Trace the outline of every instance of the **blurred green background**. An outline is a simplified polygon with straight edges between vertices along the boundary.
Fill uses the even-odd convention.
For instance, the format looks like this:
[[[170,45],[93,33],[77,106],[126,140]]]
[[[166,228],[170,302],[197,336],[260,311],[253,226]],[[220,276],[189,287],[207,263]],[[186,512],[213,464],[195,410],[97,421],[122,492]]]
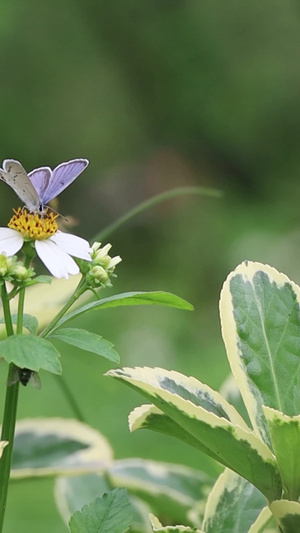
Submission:
[[[175,293],[195,304],[195,313],[160,308],[125,308],[96,312],[73,324],[88,328],[113,342],[121,356],[121,364],[159,366],[193,375],[217,389],[229,372],[219,326],[218,307],[219,291],[228,273],[243,259],[267,262],[299,282],[300,114],[299,97],[300,3],[276,0],[211,2],[170,0],[135,1],[55,0],[51,2],[11,0],[0,7],[0,53],[1,157],[19,159],[28,171],[43,165],[53,166],[72,158],[87,157],[91,166],[59,199],[59,212],[77,218],[78,225],[71,231],[88,239],[143,200],[173,187],[193,185],[222,189],[223,199],[187,196],[164,203],[140,215],[109,237],[113,254],[123,256],[113,291],[161,289]],[[88,423],[108,436],[117,457],[142,457],[183,463],[216,475],[220,468],[184,444],[149,432],[128,433],[127,414],[144,400],[139,395],[102,375],[111,365],[90,354],[58,345],[63,351],[62,361],[65,378],[74,391]],[[53,480],[38,480],[11,484],[5,533],[21,530],[47,533],[67,531],[56,511],[52,496]],[[40,392],[30,388],[21,390],[19,417],[73,416],[53,377],[41,374],[43,386]],[[6,225],[13,207],[20,205],[12,190],[0,183],[0,225]],[[7,367],[2,363],[0,380],[4,396]]]

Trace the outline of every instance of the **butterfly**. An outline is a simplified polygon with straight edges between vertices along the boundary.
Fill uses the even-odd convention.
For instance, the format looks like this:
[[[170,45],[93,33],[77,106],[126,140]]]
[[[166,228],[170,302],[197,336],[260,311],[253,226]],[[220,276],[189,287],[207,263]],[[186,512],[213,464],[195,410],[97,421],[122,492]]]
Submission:
[[[89,164],[89,160],[80,158],[59,164],[52,172],[51,167],[41,167],[34,170],[27,174],[27,173],[19,161],[12,159],[8,159],[4,160],[0,172],[0,179],[9,185],[23,202],[28,211],[41,214],[45,212],[45,208],[50,201],[57,196],[77,178]]]

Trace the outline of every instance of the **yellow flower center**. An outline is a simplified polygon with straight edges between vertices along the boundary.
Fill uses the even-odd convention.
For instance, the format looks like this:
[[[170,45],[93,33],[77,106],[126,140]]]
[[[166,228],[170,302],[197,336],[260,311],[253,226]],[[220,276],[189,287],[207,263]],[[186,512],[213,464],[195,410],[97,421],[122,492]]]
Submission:
[[[25,240],[43,240],[47,239],[56,233],[58,229],[56,219],[58,215],[51,212],[49,214],[47,209],[42,217],[37,214],[28,213],[26,209],[18,208],[14,215],[10,220],[8,224],[9,228],[19,231],[23,236]]]

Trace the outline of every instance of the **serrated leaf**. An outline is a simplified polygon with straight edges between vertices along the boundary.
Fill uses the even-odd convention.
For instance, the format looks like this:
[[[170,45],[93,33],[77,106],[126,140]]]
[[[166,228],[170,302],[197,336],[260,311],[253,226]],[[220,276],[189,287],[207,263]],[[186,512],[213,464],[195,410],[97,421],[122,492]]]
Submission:
[[[51,476],[59,474],[71,474],[99,471],[110,464],[112,457],[112,451],[107,440],[97,431],[85,424],[76,420],[59,418],[35,418],[17,422],[13,454],[12,477],[19,478],[38,476]]]
[[[107,359],[114,362],[119,363],[119,354],[113,349],[113,344],[101,337],[101,336],[83,329],[73,328],[60,328],[49,335],[47,338],[56,338],[66,343],[96,354],[106,358]]]
[[[36,335],[38,328],[38,321],[36,317],[32,315],[27,314],[23,314],[23,327],[27,329],[32,335]],[[14,325],[16,325],[18,320],[18,315],[14,313],[11,317],[13,326]],[[5,322],[4,318],[0,318],[0,324],[5,323]]]
[[[53,331],[57,329],[69,321],[91,310],[101,309],[124,306],[149,305],[161,305],[186,310],[193,310],[193,306],[189,303],[181,298],[173,294],[161,291],[156,291],[152,292],[129,292],[102,299],[103,300],[94,301],[82,306],[70,313],[66,315],[58,322]]]
[[[300,415],[292,417],[285,415],[274,409],[263,406],[264,411],[270,431],[271,439],[279,470],[282,478],[285,491],[285,495],[288,499],[297,501],[300,496],[300,456],[299,452],[300,446]]]
[[[250,527],[255,521],[267,503],[266,499],[261,492],[250,483],[229,469],[226,469],[218,478],[207,500],[202,528],[207,533],[231,533],[235,531],[239,533],[248,533]]]
[[[163,411],[186,431],[199,440],[214,456],[218,456],[219,462],[235,471],[252,483],[271,501],[278,498],[281,493],[281,481],[273,455],[267,446],[250,430],[233,423],[227,418],[229,411],[224,410],[225,400],[218,415],[214,410],[208,411],[210,404],[208,397],[203,398],[203,385],[199,383],[199,394],[197,394],[197,379],[184,377],[177,372],[160,369],[140,368],[132,369],[126,368],[112,370],[105,374],[121,380],[125,383],[141,393]],[[218,398],[216,391],[212,391],[212,399]],[[216,409],[217,405],[212,401],[210,406]],[[201,406],[201,400],[205,403],[206,409]],[[206,390],[210,389],[206,385]]]
[[[292,416],[300,412],[300,388],[299,384],[300,368],[300,345],[299,341],[300,319],[300,288],[285,276],[269,266],[247,261],[238,266],[228,277],[221,292],[220,307],[223,337],[232,371],[239,386],[254,429],[259,433],[268,445],[270,445],[270,436],[261,405],[269,406]]]
[[[0,356],[4,358],[8,363],[12,363],[21,368],[27,368],[34,371],[38,371],[43,369],[55,374],[61,374],[61,365],[59,360],[60,354],[52,344],[45,339],[32,335],[25,335],[15,334],[0,341]]]
[[[128,528],[132,520],[132,512],[130,503],[125,489],[115,489],[105,494],[102,498],[98,498],[90,504],[83,507],[81,511],[75,512],[71,518],[70,523],[70,527],[71,533],[102,533],[124,533]]]
[[[80,510],[85,505],[100,497],[112,488],[107,481],[105,471],[101,475],[98,473],[82,475],[62,477],[58,477],[55,482],[55,498],[56,504],[61,515],[67,525],[73,512]],[[132,506],[133,516],[133,520],[129,531],[133,533],[143,532],[144,533],[150,533],[151,529],[149,523],[149,514],[150,510],[149,506],[140,499],[130,495],[128,497]]]
[[[283,533],[299,533],[300,529],[300,503],[295,501],[283,500],[274,501],[270,504],[270,508],[272,512],[275,517],[277,524],[281,527],[280,531]]]
[[[201,500],[204,502],[207,494],[212,485],[212,481],[206,474],[186,466],[147,460],[133,458],[116,461],[107,469],[107,479],[110,481],[111,485],[116,487],[121,486],[125,488],[131,493],[147,502],[153,511],[160,516],[172,516],[172,522],[192,525],[188,517],[188,513],[192,507]]]

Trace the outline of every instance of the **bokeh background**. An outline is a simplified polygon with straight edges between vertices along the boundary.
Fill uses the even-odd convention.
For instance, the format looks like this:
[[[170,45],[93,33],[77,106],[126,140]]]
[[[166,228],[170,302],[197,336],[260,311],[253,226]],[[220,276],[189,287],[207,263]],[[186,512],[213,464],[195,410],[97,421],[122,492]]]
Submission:
[[[300,11],[298,2],[274,0],[235,1],[151,0],[137,1],[55,0],[51,2],[11,0],[0,7],[0,55],[1,157],[19,159],[28,171],[43,165],[53,166],[74,157],[87,157],[91,164],[82,176],[59,197],[59,212],[78,221],[72,231],[88,239],[143,200],[174,187],[196,185],[223,190],[222,199],[187,195],[159,205],[131,220],[109,238],[113,253],[123,257],[113,291],[161,289],[175,293],[195,304],[194,313],[162,308],[124,308],[93,313],[74,325],[90,328],[115,344],[124,366],[154,365],[177,370],[218,388],[230,372],[220,333],[218,302],[221,286],[228,273],[244,258],[269,263],[299,282],[300,114]],[[74,390],[87,422],[108,436],[117,458],[139,457],[178,462],[204,470],[216,477],[220,468],[186,445],[150,432],[128,434],[127,414],[144,400],[139,395],[102,375],[111,365],[90,354],[58,345],[62,350],[63,371],[68,384]],[[67,531],[56,510],[52,496],[53,480],[36,480],[11,484],[5,532],[28,531],[63,533]],[[19,417],[54,416],[74,416],[52,376],[41,374],[42,391],[27,388],[21,391]],[[13,207],[20,205],[13,191],[0,182],[0,225],[6,225]],[[5,392],[6,367],[0,366],[2,399]]]

